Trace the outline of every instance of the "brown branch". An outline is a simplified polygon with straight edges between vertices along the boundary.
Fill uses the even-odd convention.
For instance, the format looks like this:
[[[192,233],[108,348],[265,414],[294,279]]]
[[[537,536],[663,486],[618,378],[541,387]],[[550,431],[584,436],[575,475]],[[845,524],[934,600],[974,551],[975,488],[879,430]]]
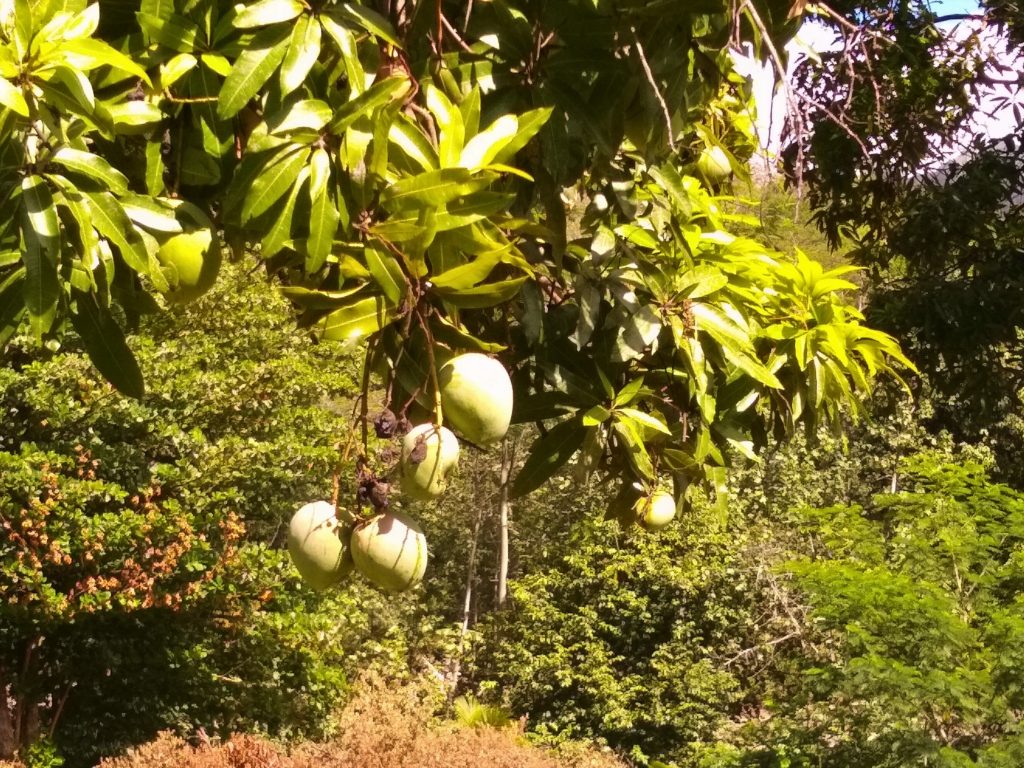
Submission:
[[[665,122],[669,145],[673,153],[677,152],[673,131],[670,110],[659,88],[644,51],[635,27],[631,27],[630,30],[632,34],[637,54],[647,80],[650,85],[661,108]]]

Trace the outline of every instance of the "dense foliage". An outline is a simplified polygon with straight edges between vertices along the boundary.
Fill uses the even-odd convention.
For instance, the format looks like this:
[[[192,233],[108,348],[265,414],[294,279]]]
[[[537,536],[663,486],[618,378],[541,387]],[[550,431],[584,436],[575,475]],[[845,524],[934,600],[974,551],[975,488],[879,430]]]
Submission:
[[[285,305],[239,265],[227,268],[223,287],[185,313],[170,313],[145,324],[133,340],[151,392],[143,404],[112,393],[68,336],[66,350],[45,360],[19,345],[14,366],[0,370],[0,397],[5,427],[0,443],[0,665],[6,697],[0,709],[0,745],[6,753],[49,733],[76,766],[166,727],[224,732],[257,724],[276,733],[322,734],[332,727],[325,717],[346,688],[346,678],[368,663],[393,671],[405,668],[407,648],[401,626],[418,622],[416,605],[392,602],[363,587],[320,597],[303,588],[281,547],[284,524],[299,499],[330,497],[339,441],[346,436],[355,365],[334,346],[315,346],[294,330]]]
[[[727,44],[750,38],[762,54],[785,42],[801,23],[787,5],[714,3],[698,8],[632,2],[480,3],[326,3],[268,0],[240,7],[223,2],[141,2],[135,14],[82,1],[69,4],[15,2],[2,30],[0,151],[4,154],[0,321],[4,341],[24,322],[37,342],[58,343],[69,317],[98,369],[123,393],[142,398],[144,379],[117,319],[117,306],[132,317],[160,302],[188,301],[209,287],[221,258],[221,237],[236,251],[254,246],[301,312],[299,321],[326,339],[366,345],[365,371],[379,371],[392,412],[443,422],[436,370],[452,354],[473,349],[500,354],[516,374],[519,421],[559,420],[535,445],[513,487],[513,496],[532,492],[581,448],[591,465],[652,489],[673,479],[680,490],[705,482],[722,488],[728,459],[805,420],[832,419],[867,396],[874,376],[906,362],[893,338],[870,329],[840,295],[851,284],[809,262],[790,260],[731,233],[705,188],[736,172],[753,147],[747,83],[732,74]],[[561,191],[569,185],[588,207],[571,221]]]

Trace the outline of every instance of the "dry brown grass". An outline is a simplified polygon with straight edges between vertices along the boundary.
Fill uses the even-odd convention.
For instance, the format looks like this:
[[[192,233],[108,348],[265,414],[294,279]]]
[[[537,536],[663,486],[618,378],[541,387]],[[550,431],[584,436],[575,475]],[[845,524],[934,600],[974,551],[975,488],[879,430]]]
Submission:
[[[578,748],[557,753],[528,744],[523,737],[521,727],[495,728],[473,728],[447,723],[439,724],[431,720],[429,698],[421,686],[390,688],[378,681],[367,681],[341,714],[337,738],[322,744],[304,743],[289,751],[252,736],[236,736],[224,744],[195,748],[168,733],[124,756],[103,761],[100,768],[623,768],[626,764],[596,749]]]

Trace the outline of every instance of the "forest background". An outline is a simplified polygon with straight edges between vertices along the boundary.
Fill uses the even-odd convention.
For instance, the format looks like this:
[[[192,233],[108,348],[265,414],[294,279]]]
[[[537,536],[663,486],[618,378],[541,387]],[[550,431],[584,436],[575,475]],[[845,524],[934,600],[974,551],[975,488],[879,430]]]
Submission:
[[[123,396],[96,372],[94,344],[71,330],[47,347],[22,316],[5,342],[0,379],[0,755],[31,766],[89,766],[157,738],[122,765],[178,765],[207,753],[210,766],[335,757],[339,765],[391,765],[399,748],[417,766],[442,749],[446,765],[601,764],[701,766],[1018,766],[1024,763],[1024,602],[1024,475],[1020,470],[1024,195],[1019,72],[936,30],[943,21],[924,4],[821,6],[815,13],[843,36],[844,46],[804,63],[785,92],[796,112],[782,140],[790,187],[750,185],[743,166],[753,149],[738,80],[710,105],[680,154],[691,173],[703,148],[727,148],[732,179],[700,179],[733,219],[731,228],[793,258],[798,250],[829,267],[864,266],[848,295],[875,326],[893,334],[916,366],[908,393],[891,380],[878,383],[865,408],[765,438],[756,461],[735,461],[726,485],[697,484],[672,527],[654,534],[604,518],[617,487],[571,459],[530,495],[502,504],[538,433],[529,423],[515,425],[501,448],[466,453],[457,482],[440,501],[415,511],[430,537],[430,570],[421,588],[389,596],[355,579],[322,594],[303,586],[283,547],[289,515],[304,501],[330,497],[362,387],[362,351],[310,338],[285,296],[269,286],[260,258],[243,249],[223,265],[214,288],[194,301],[122,318],[147,391],[143,399]],[[1013,132],[995,139],[976,129],[977,90],[996,88],[1017,120]],[[1004,36],[1010,49],[1022,43],[1021,8],[999,1],[966,19]],[[568,238],[595,247],[587,227],[596,192],[583,183],[568,193]],[[395,447],[383,439],[369,444],[373,460],[386,464]],[[383,407],[384,387],[373,390],[367,409]],[[251,732],[270,740],[227,740]]]

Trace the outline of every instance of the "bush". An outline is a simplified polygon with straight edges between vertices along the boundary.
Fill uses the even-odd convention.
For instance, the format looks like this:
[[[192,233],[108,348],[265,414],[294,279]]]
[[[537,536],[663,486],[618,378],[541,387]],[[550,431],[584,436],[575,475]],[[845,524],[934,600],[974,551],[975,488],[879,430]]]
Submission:
[[[303,743],[288,752],[264,740],[246,736],[232,737],[226,744],[193,746],[166,733],[152,743],[131,751],[128,756],[102,761],[101,768],[314,768],[393,768],[400,765],[421,768],[625,768],[622,763],[610,756],[578,745],[560,754],[526,744],[519,728],[476,728],[432,721],[430,714],[437,690],[423,683],[394,687],[370,678],[340,714],[337,738],[325,743]]]
[[[169,727],[188,734],[201,726],[216,734],[255,729],[278,735],[323,736],[346,689],[346,676],[367,665],[404,671],[418,647],[406,639],[405,627],[422,625],[423,638],[432,630],[414,598],[386,599],[359,582],[321,596],[303,587],[282,548],[288,519],[300,502],[330,497],[338,443],[346,437],[353,385],[351,360],[335,345],[315,346],[295,327],[287,305],[242,263],[227,266],[215,291],[193,304],[146,319],[133,340],[150,389],[142,402],[123,398],[97,377],[71,336],[54,355],[30,354],[15,344],[8,367],[0,367],[0,671],[0,758],[24,748],[50,729],[69,766],[83,766]]]

